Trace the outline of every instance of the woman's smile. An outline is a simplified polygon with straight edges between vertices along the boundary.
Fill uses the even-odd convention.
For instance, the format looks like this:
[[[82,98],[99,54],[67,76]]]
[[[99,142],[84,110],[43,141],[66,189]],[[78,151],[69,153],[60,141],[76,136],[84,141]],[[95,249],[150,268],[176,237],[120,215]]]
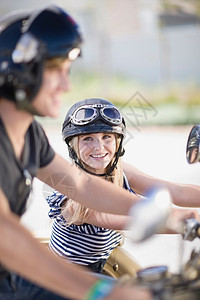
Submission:
[[[79,154],[81,159],[87,166],[87,168],[96,173],[101,174],[105,173],[106,169],[113,158],[115,154],[116,150],[116,143],[115,134],[109,133],[96,133],[94,134],[90,134],[79,136]]]
[[[101,159],[107,156],[109,154],[107,153],[105,154],[91,154],[90,156],[95,159]]]

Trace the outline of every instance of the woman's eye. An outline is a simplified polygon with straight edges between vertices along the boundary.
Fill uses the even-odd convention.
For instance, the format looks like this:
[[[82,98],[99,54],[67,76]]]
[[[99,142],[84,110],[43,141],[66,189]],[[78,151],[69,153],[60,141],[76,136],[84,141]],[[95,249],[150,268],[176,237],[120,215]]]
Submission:
[[[104,134],[103,139],[108,139],[112,137],[109,135],[105,135]]]
[[[82,140],[87,141],[91,141],[93,139],[90,137],[86,137]]]

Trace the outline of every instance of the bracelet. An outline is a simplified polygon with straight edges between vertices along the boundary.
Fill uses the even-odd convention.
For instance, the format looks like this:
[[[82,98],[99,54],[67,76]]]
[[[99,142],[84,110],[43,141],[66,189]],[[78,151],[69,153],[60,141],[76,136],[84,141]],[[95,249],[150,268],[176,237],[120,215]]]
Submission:
[[[115,286],[113,281],[109,280],[98,280],[93,284],[87,293],[85,298],[83,299],[86,300],[100,300],[105,299],[103,298],[107,296],[111,293]]]

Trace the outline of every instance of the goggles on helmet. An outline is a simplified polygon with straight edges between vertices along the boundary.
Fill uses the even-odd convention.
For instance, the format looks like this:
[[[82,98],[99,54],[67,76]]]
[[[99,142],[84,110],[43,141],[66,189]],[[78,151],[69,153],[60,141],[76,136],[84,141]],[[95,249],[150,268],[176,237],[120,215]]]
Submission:
[[[108,123],[114,125],[120,125],[122,122],[122,117],[118,109],[111,105],[107,105],[97,104],[95,105],[87,105],[80,107],[76,110],[75,110],[71,116],[71,122],[75,125],[85,125],[91,123],[95,120],[99,118],[101,118]]]

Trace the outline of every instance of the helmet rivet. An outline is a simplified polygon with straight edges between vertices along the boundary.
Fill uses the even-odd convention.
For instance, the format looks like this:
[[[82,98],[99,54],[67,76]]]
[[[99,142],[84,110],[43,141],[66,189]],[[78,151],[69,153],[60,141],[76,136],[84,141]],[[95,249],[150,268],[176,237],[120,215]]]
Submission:
[[[26,97],[26,92],[24,90],[20,89],[18,89],[15,93],[16,100],[19,101],[23,101]]]
[[[8,61],[4,61],[2,62],[0,67],[2,71],[7,69],[9,64]]]

